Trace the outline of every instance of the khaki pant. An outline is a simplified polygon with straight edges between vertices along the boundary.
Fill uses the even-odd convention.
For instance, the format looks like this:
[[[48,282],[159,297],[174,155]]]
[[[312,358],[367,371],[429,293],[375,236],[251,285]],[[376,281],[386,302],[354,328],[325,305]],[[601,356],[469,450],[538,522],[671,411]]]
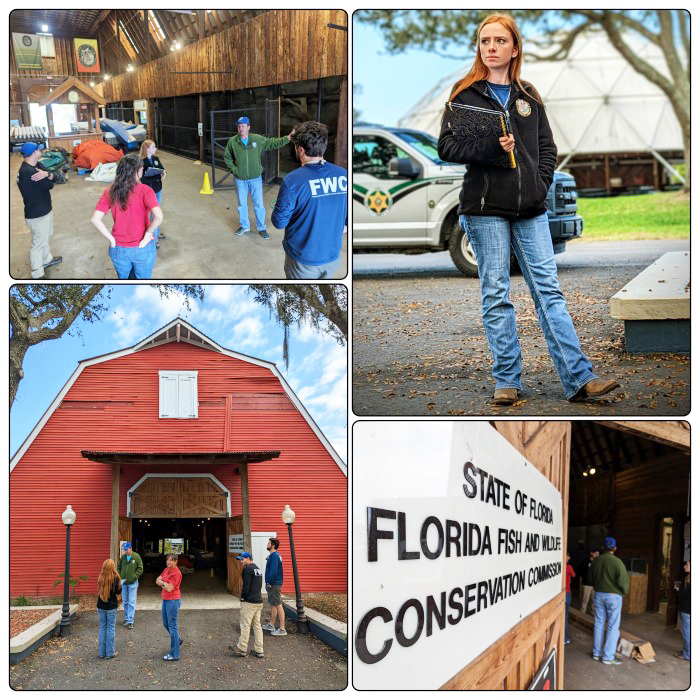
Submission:
[[[251,626],[252,626],[254,637],[254,650],[259,653],[263,653],[263,631],[261,625],[261,615],[263,603],[255,604],[242,601],[240,612],[240,625],[241,631],[237,646],[242,652],[247,652]]]
[[[587,585],[582,585],[581,598],[581,606],[580,608],[581,612],[588,613],[589,604],[590,604],[593,592],[594,591],[593,586]]]
[[[32,236],[32,245],[30,251],[30,257],[31,275],[34,280],[45,275],[44,265],[48,264],[53,258],[49,245],[49,238],[53,233],[53,210],[41,217],[30,219],[24,219],[31,232]]]

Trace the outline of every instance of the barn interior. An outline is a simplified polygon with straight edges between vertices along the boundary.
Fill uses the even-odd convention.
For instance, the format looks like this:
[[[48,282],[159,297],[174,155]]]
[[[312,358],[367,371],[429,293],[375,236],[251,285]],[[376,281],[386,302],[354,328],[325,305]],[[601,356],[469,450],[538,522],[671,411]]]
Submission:
[[[210,518],[133,518],[131,522],[133,547],[140,555],[144,563],[144,573],[139,584],[145,587],[155,587],[155,580],[165,568],[165,555],[172,552],[179,554],[178,566],[183,574],[183,590],[204,592],[213,591],[224,592],[226,588],[226,518]]]
[[[309,120],[321,121],[329,128],[327,159],[347,168],[347,16],[342,10],[104,10],[14,10],[10,16],[10,74],[11,178],[23,162],[19,150],[23,142],[40,141],[68,160],[55,164],[68,179],[51,190],[54,217],[53,254],[64,257],[62,264],[47,271],[47,277],[70,279],[115,277],[106,242],[89,221],[107,182],[87,179],[97,175],[95,161],[81,167],[80,152],[96,140],[106,145],[104,160],[138,150],[144,138],[154,140],[167,175],[163,183],[164,240],[160,243],[153,278],[278,278],[283,276],[282,232],[271,226],[270,217],[282,178],[299,166],[292,145],[263,154],[263,190],[270,240],[255,235],[233,236],[238,224],[236,194],[222,156],[228,139],[236,133],[236,119],[248,115],[252,132],[268,137],[287,136],[296,124]],[[21,193],[13,186],[10,197],[11,276],[29,278],[30,233],[25,223]],[[19,55],[15,43],[26,37],[39,42],[33,59]],[[347,273],[347,240],[345,236],[337,278]]]
[[[690,446],[688,424],[675,421],[642,421],[636,422],[572,421],[568,521],[568,548],[577,577],[572,580],[572,596],[569,627],[573,643],[566,651],[567,688],[592,689],[619,688],[620,673],[629,674],[629,687],[668,688],[668,682],[677,683],[680,689],[687,680],[688,664],[672,657],[683,644],[677,627],[678,597],[674,587],[684,578],[683,562],[690,558]],[[639,663],[613,669],[617,685],[596,665],[591,668],[592,618],[580,612],[580,580],[590,549],[601,548],[606,535],[615,536],[618,548],[615,554],[625,563],[630,579],[630,592],[623,599],[621,630],[652,643],[657,662],[641,672]],[[634,674],[643,673],[642,687]]]

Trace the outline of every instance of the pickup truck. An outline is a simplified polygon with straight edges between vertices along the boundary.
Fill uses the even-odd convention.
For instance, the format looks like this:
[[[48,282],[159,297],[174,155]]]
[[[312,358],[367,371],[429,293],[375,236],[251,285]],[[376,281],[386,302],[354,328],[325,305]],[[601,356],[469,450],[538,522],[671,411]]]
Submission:
[[[396,128],[357,123],[353,129],[353,253],[390,252],[411,254],[448,250],[455,265],[466,276],[477,276],[477,262],[467,237],[459,226],[457,211],[465,166],[442,161],[437,154],[437,138],[425,132],[406,128]],[[567,173],[556,171],[546,201],[554,253],[564,252],[566,241],[582,236],[583,220],[577,213],[577,196],[575,179]]]

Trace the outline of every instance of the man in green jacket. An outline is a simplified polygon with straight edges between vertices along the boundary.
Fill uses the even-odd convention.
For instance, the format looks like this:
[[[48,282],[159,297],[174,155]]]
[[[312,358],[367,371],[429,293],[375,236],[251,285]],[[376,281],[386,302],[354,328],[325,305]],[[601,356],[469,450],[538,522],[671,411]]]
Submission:
[[[136,602],[137,598],[138,580],[144,569],[142,560],[140,556],[132,551],[132,546],[131,542],[127,541],[122,546],[123,553],[119,561],[118,570],[119,575],[122,580],[122,593],[125,619],[123,623],[128,629],[133,629]]]
[[[617,547],[615,537],[606,537],[604,541],[605,551],[591,563],[587,580],[594,590],[594,621],[593,660],[600,660],[607,665],[620,665],[621,661],[614,656],[618,641],[623,596],[629,591],[629,577],[622,561],[614,555]],[[603,648],[604,633],[606,642]]]
[[[258,234],[265,239],[269,239],[269,235],[266,231],[266,214],[263,200],[262,181],[262,168],[261,154],[265,151],[281,148],[290,142],[290,135],[277,138],[268,138],[250,132],[250,120],[246,115],[237,120],[237,134],[229,139],[224,154],[225,164],[233,172],[238,201],[239,227],[234,233],[240,236],[250,231],[250,224],[248,212],[248,193],[250,192],[254,208]]]

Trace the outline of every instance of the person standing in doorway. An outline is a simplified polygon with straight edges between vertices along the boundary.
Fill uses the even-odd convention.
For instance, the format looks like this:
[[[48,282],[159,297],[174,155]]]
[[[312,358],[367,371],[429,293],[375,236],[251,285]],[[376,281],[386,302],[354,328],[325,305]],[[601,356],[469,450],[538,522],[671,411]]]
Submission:
[[[588,614],[589,608],[592,601],[593,591],[593,587],[589,582],[589,574],[590,568],[594,560],[599,556],[600,552],[597,548],[589,551],[588,559],[579,567],[581,590],[580,611]]]
[[[156,580],[156,584],[162,588],[162,622],[170,637],[170,651],[162,658],[166,661],[180,661],[180,648],[183,642],[179,632],[178,623],[179,610],[181,606],[181,594],[180,589],[182,578],[182,574],[178,567],[178,554],[171,553],[166,556],[166,568]]]
[[[139,583],[139,579],[143,572],[144,568],[142,560],[139,554],[133,552],[132,543],[128,541],[122,545],[123,553],[119,562],[119,575],[122,581],[122,593],[124,609],[124,619],[123,623],[127,628],[132,629],[134,624],[136,602]]]
[[[143,161],[143,170],[144,174],[141,177],[141,183],[150,187],[154,192],[159,206],[162,210],[162,181],[166,176],[165,169],[156,153],[156,145],[151,139],[147,139],[142,142],[139,154]],[[160,234],[160,226],[153,231],[156,249],[160,247],[159,238],[166,238],[165,234]],[[147,175],[149,168],[156,168],[163,171],[161,174]],[[153,214],[151,212],[151,222],[153,218]]]
[[[113,560],[109,559],[104,561],[97,581],[98,589],[97,607],[99,624],[98,641],[98,658],[103,659],[112,659],[119,653],[115,651],[115,632],[118,604],[117,595],[121,592],[122,588],[119,574]]]
[[[46,279],[45,269],[63,262],[61,257],[54,257],[51,252],[49,239],[53,234],[53,211],[50,191],[53,187],[54,175],[40,165],[41,149],[40,145],[35,143],[24,143],[20,150],[24,159],[16,177],[16,181],[23,198],[25,221],[32,235],[30,254],[31,277],[35,280]]]
[[[456,83],[449,101],[483,117],[487,111],[499,113],[508,133],[500,137],[490,133],[484,136],[480,124],[475,122],[472,137],[457,137],[452,127],[455,119],[452,108],[445,109],[438,144],[438,154],[443,161],[468,165],[461,191],[458,211],[460,227],[467,235],[476,255],[481,286],[482,320],[493,359],[492,374],[495,381],[494,405],[513,405],[521,389],[522,355],[517,333],[515,309],[509,297],[511,248],[514,253],[530,291],[547,346],[567,399],[576,401],[603,395],[620,386],[615,380],[596,377],[589,359],[583,352],[558,281],[545,200],[553,180],[557,151],[541,97],[535,87],[519,78],[523,61],[522,36],[513,18],[502,13],[485,17],[478,29],[475,62],[468,74]]]
[[[594,634],[592,655],[594,660],[600,660],[607,665],[620,665],[621,661],[614,656],[618,641],[623,597],[629,590],[629,577],[622,561],[614,555],[618,545],[615,538],[609,536],[604,539],[604,552],[592,563],[589,573],[589,580],[594,589]]]
[[[565,603],[566,607],[565,628],[565,645],[571,644],[571,640],[569,636],[568,628],[569,622],[569,610],[571,602],[571,579],[576,576],[574,569],[570,562],[571,557],[569,552],[567,552],[566,557],[567,564],[566,565],[566,590]]]
[[[264,658],[263,641],[263,633],[261,625],[262,599],[261,593],[263,576],[259,568],[254,564],[252,555],[248,552],[244,552],[236,558],[243,563],[240,620],[240,635],[237,645],[228,647],[234,656],[243,657],[247,655],[250,632],[252,627],[254,635],[254,649],[251,654],[259,658]]]
[[[237,120],[237,134],[229,139],[224,154],[224,161],[234,177],[238,203],[239,226],[235,232],[238,237],[250,231],[250,224],[248,212],[248,196],[250,192],[255,213],[258,234],[264,239],[270,239],[266,229],[266,213],[263,199],[262,178],[263,169],[261,156],[263,152],[281,148],[289,143],[291,134],[277,138],[267,138],[258,134],[250,133],[250,120],[246,115]]]
[[[338,267],[343,235],[347,226],[347,170],[324,160],[328,139],[328,128],[319,122],[307,121],[296,127],[292,139],[297,157],[303,166],[291,172],[283,180],[271,218],[274,227],[285,230],[283,244],[285,255],[284,269],[287,279],[326,279],[332,276]]]
[[[270,607],[270,623],[262,625],[262,629],[271,632],[273,636],[285,636],[287,633],[285,629],[285,617],[284,610],[281,599],[281,589],[283,582],[283,569],[282,558],[278,551],[280,542],[278,538],[270,538],[267,545],[267,550],[269,554],[266,561],[265,572],[265,584],[268,595],[268,600]],[[276,617],[279,617],[279,628],[275,627]]]
[[[676,657],[690,662],[690,559],[684,563],[684,570],[685,576],[678,588],[678,603],[680,628],[683,639],[683,649],[675,654]]]

